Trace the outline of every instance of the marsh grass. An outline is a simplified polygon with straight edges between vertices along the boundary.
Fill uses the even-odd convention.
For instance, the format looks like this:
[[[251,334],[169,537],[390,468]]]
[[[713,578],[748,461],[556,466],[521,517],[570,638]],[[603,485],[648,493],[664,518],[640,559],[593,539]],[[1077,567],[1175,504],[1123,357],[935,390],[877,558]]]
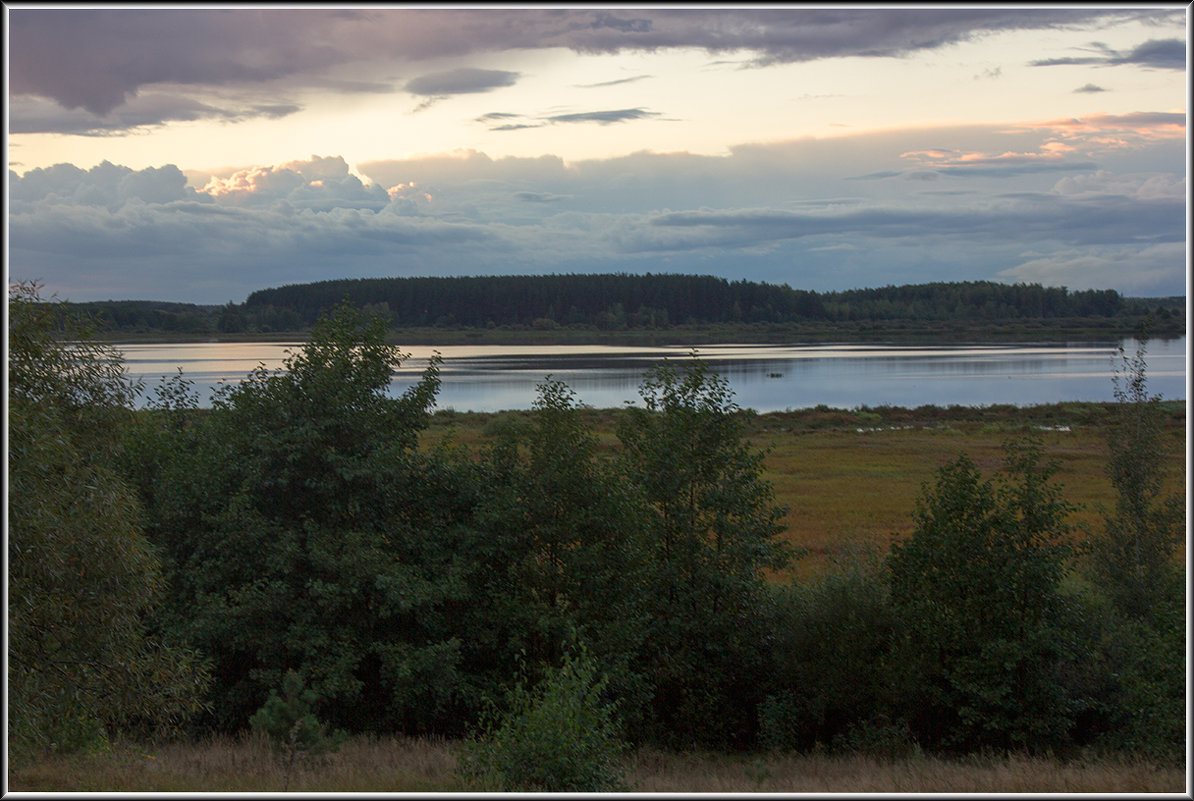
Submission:
[[[1077,538],[1102,527],[1101,507],[1113,506],[1114,492],[1106,473],[1107,447],[1100,426],[1108,405],[1093,403],[1065,403],[1022,408],[1010,406],[833,409],[825,407],[758,415],[751,421],[746,437],[765,452],[764,477],[773,484],[778,501],[788,507],[784,538],[807,553],[788,574],[772,576],[777,580],[814,575],[832,567],[834,558],[857,548],[887,550],[893,539],[910,533],[915,499],[941,466],[964,452],[987,475],[1001,468],[1005,440],[1030,433],[1041,439],[1046,457],[1061,463],[1055,479],[1063,485],[1066,499],[1080,507],[1072,518]],[[482,429],[498,414],[438,413],[424,439],[429,443],[451,441],[466,450],[476,450],[487,441]],[[1165,451],[1168,471],[1166,492],[1185,492],[1185,401],[1165,402]],[[618,447],[614,432],[621,410],[584,410],[581,417],[598,436],[602,452]]]
[[[1063,761],[1025,756],[981,757],[948,760],[920,755],[897,761],[860,756],[761,754],[731,756],[697,753],[673,753],[644,748],[627,756],[626,768],[632,791],[647,793],[796,793],[843,792],[1103,793],[1186,792],[1185,773],[1181,767],[1163,767],[1142,761],[1118,760]],[[262,740],[250,737],[148,747],[121,744],[102,754],[51,757],[9,771],[9,790],[17,792],[281,792],[283,777],[276,758]],[[466,792],[456,773],[458,742],[398,737],[376,738],[357,737],[348,739],[339,751],[295,773],[290,782],[291,792]]]

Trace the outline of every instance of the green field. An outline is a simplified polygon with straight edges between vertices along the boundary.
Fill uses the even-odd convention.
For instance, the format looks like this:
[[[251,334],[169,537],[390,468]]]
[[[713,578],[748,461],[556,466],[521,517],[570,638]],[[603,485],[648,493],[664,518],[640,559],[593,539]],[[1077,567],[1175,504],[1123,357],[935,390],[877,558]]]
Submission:
[[[1107,447],[1101,433],[1101,422],[1109,406],[1096,403],[1069,403],[1020,408],[1007,406],[977,407],[864,408],[859,410],[811,409],[757,415],[750,423],[747,436],[754,445],[766,451],[765,477],[773,484],[777,500],[787,507],[787,540],[808,552],[795,566],[794,575],[809,575],[832,565],[832,558],[863,546],[886,551],[892,538],[910,531],[915,500],[923,483],[934,478],[937,468],[964,453],[987,473],[1000,468],[1004,441],[1027,434],[1039,437],[1048,456],[1060,462],[1056,480],[1064,485],[1067,499],[1081,507],[1073,519],[1080,530],[1097,528],[1101,520],[1100,507],[1113,504],[1113,490],[1105,471]],[[498,421],[529,417],[530,412],[476,413],[439,412],[424,437],[428,443],[452,440],[465,448],[479,448]],[[1182,494],[1186,475],[1186,402],[1165,402],[1167,491]],[[619,410],[588,410],[583,415],[608,450],[618,446],[614,431]]]

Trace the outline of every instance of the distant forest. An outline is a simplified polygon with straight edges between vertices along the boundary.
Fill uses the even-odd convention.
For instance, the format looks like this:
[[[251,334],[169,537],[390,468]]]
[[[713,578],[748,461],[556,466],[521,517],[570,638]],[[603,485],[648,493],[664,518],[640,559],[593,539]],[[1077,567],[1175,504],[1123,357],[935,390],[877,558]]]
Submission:
[[[214,306],[146,301],[116,301],[64,304],[68,310],[90,313],[97,318],[100,331],[139,333],[263,333],[306,330],[326,311],[344,301],[382,317],[391,328],[584,329],[611,331],[696,326],[730,326],[768,323],[835,326],[868,322],[954,322],[972,325],[1036,321],[1046,324],[1118,320],[1127,325],[1152,314],[1152,333],[1183,333],[1185,298],[1125,298],[1113,289],[1071,291],[1063,287],[989,282],[943,282],[819,293],[780,285],[683,274],[582,274],[575,275],[345,279],[284,286],[252,292],[244,303]]]

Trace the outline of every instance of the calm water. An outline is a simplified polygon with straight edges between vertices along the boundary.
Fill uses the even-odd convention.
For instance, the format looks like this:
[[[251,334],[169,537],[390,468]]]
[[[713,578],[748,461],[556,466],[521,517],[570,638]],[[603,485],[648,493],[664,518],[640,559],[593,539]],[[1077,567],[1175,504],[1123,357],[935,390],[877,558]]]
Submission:
[[[1111,401],[1119,341],[1099,343],[934,346],[840,345],[712,345],[699,348],[700,356],[729,381],[739,405],[762,412],[827,405],[832,407],[1007,404],[1026,405],[1067,401]],[[640,400],[637,391],[646,370],[663,359],[688,360],[690,349],[587,346],[449,346],[403,348],[410,356],[391,383],[390,392],[397,395],[416,382],[434,349],[444,357],[437,408],[464,411],[492,411],[530,408],[536,396],[536,385],[549,375],[570,385],[582,403],[602,409]],[[242,380],[259,363],[278,369],[295,344],[256,343],[121,344],[130,376],[144,378],[149,388],[181,367],[206,406],[215,385]],[[1168,399],[1186,399],[1186,338],[1149,341],[1147,374],[1150,392]],[[1135,340],[1121,340],[1128,355],[1135,353]]]

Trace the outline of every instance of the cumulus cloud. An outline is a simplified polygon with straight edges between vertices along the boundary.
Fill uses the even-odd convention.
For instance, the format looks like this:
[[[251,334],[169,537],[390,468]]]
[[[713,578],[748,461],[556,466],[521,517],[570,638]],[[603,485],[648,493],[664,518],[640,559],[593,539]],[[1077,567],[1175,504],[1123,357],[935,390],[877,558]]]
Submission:
[[[326,85],[328,70],[351,65],[412,63],[420,60],[515,50],[564,47],[584,54],[667,48],[697,48],[713,53],[739,52],[756,65],[850,56],[893,57],[964,41],[993,31],[1052,28],[1135,19],[1182,19],[1181,9],[1047,8],[839,9],[793,8],[717,9],[634,9],[632,13],[597,9],[450,9],[180,8],[14,8],[9,11],[9,79],[12,96],[39,96],[101,117],[121,106],[145,87],[166,83],[182,87],[240,87],[268,82],[276,91]],[[488,82],[509,80],[511,76],[441,73],[414,79],[420,94],[476,91]],[[1178,62],[1172,41],[1144,44],[1123,58],[1152,65],[1173,66]],[[356,76],[359,87],[345,82],[344,91],[380,91],[386,82]]]
[[[206,302],[239,301],[256,288],[334,277],[596,271],[704,272],[820,290],[910,281],[1049,278],[1071,287],[1134,290],[1147,272],[1158,295],[1183,291],[1172,258],[1185,244],[1185,183],[1181,169],[1140,168],[1147,154],[1164,151],[1163,163],[1183,166],[1180,140],[1158,139],[1138,150],[1112,150],[1086,169],[1051,129],[1002,130],[975,126],[738,146],[725,156],[645,153],[569,164],[556,157],[494,159],[478,151],[360,164],[354,173],[339,155],[226,171],[196,189],[174,165],[138,171],[106,163],[87,171],[67,164],[10,176],[10,272],[13,279],[38,278],[70,300],[117,297]],[[963,194],[947,183],[949,169],[1014,170],[966,182]],[[891,176],[885,180],[847,181],[857,174]],[[1028,170],[1049,165],[1068,168],[1060,174]],[[917,174],[941,176],[937,181],[899,180]]]
[[[83,170],[73,165],[63,164],[31,170],[19,177],[10,172],[9,197],[14,212],[29,209],[35,206],[91,206],[116,209],[130,202],[153,203],[157,204],[183,200],[198,200],[199,196],[187,185],[187,179],[174,164],[137,171],[105,161],[89,170]]]
[[[276,167],[256,167],[238,171],[227,177],[213,177],[201,191],[208,196],[229,204],[263,206],[283,203],[292,208],[327,211],[335,209],[381,209],[389,203],[390,197],[386,190],[375,184],[366,184],[350,172],[347,164],[342,157],[326,157],[312,156],[311,160],[290,162]]]

